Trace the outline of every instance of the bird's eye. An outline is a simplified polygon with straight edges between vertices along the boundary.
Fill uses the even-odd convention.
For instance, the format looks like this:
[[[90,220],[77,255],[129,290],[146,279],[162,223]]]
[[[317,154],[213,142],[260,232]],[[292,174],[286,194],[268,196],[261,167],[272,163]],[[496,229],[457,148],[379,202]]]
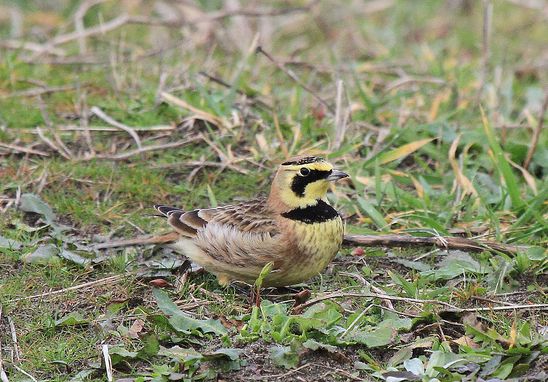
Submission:
[[[307,168],[304,167],[300,169],[300,175],[305,176],[309,175],[310,174],[310,170]]]

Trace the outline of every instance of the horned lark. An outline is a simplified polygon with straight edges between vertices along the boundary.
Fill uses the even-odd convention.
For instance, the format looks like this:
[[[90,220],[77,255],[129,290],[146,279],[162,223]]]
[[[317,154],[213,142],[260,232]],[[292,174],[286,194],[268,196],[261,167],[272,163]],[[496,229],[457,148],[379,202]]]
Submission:
[[[262,284],[266,286],[287,286],[305,281],[322,272],[339,250],[343,239],[343,223],[339,213],[328,203],[326,195],[330,182],[349,176],[342,171],[334,170],[332,165],[321,158],[310,156],[288,160],[280,165],[273,180],[269,197],[217,208],[197,209],[186,212],[178,208],[161,205],[154,206],[181,236],[174,244],[175,249],[217,276],[220,285],[226,285],[235,280],[253,283],[265,265],[271,261],[274,266]]]

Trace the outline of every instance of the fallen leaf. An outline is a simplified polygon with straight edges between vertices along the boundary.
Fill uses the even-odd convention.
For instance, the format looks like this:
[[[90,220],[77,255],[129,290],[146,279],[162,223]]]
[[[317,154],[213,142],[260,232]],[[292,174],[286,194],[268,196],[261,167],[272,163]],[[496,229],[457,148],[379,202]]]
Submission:
[[[134,322],[128,331],[128,336],[135,339],[139,338],[139,335],[142,331],[144,327],[144,321],[138,319],[134,321]]]

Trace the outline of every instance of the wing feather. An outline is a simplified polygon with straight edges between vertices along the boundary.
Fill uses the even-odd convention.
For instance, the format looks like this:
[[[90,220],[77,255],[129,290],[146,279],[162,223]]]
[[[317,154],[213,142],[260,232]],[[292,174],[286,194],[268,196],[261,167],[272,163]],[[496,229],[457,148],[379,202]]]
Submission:
[[[189,237],[195,237],[198,231],[203,230],[210,222],[235,228],[237,231],[261,234],[266,233],[273,235],[277,234],[278,231],[274,214],[268,207],[265,199],[257,199],[237,204],[215,208],[203,209],[198,209],[186,212],[179,208],[162,205],[155,205],[154,208],[168,218],[168,223],[179,232]]]

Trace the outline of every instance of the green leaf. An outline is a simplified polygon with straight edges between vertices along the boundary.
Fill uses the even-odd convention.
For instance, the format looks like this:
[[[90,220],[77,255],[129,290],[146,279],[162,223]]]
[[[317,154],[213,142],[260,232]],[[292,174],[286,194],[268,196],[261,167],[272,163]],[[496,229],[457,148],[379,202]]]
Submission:
[[[436,281],[441,279],[448,280],[462,275],[466,272],[478,274],[486,274],[490,272],[487,266],[483,266],[468,254],[460,251],[450,251],[448,255],[438,264],[438,269],[424,272],[420,272],[422,276],[433,276]]]
[[[397,332],[389,327],[380,327],[368,332],[361,330],[357,330],[350,332],[345,338],[352,341],[365,345],[370,348],[385,346],[391,344],[395,338]]]
[[[518,184],[510,165],[506,158],[502,149],[497,140],[496,135],[494,130],[488,121],[484,112],[483,108],[480,108],[484,130],[486,136],[490,147],[494,155],[494,164],[498,171],[504,179],[508,193],[512,202],[514,209],[521,207],[523,205]]]
[[[117,346],[109,347],[108,350],[111,359],[112,365],[115,365],[125,360],[131,360],[135,359],[138,355],[138,353],[129,351],[124,347],[120,345],[121,346]]]
[[[71,312],[71,313],[55,321],[55,326],[58,327],[77,326],[84,325],[89,323],[89,320],[85,319],[79,312]]]
[[[288,346],[283,346],[275,345],[269,349],[270,358],[276,365],[281,366],[287,369],[295,368],[299,363],[299,356],[297,352]]]
[[[254,284],[257,289],[261,288],[265,277],[270,273],[273,267],[274,263],[272,262],[267,262],[269,263],[265,264],[256,280]]]
[[[229,348],[220,348],[211,353],[204,354],[205,359],[213,359],[226,358],[232,361],[238,360],[242,351],[241,349]]]
[[[85,266],[87,265],[92,261],[89,259],[81,256],[71,251],[63,249],[58,254],[58,256],[64,259],[74,263],[78,265]]]
[[[177,345],[170,348],[166,348],[160,345],[160,350],[158,351],[158,355],[168,357],[182,362],[185,364],[190,361],[203,360],[203,355],[195,350],[191,348],[188,349],[182,348]]]
[[[21,199],[19,209],[25,212],[30,212],[40,214],[48,224],[51,224],[55,218],[55,214],[49,205],[44,202],[40,197],[34,194],[29,193],[21,194]]]
[[[302,344],[305,348],[316,351],[316,350],[321,349],[326,350],[329,352],[335,352],[337,351],[337,347],[332,345],[325,344],[317,341],[313,339],[309,339]]]
[[[22,256],[22,261],[27,263],[36,264],[47,264],[58,263],[60,260],[58,256],[59,250],[55,245],[49,244],[41,245],[33,252]]]
[[[0,236],[0,248],[6,248],[14,250],[20,249],[22,247],[22,243],[18,241],[10,239],[8,239],[2,236]]]
[[[388,224],[381,213],[369,202],[363,198],[359,197],[358,202],[363,211],[370,217],[375,225],[381,230],[386,231],[388,228]]]
[[[424,365],[422,361],[418,358],[415,358],[404,361],[403,365],[406,370],[412,373],[417,376],[421,376],[424,375],[425,371]]]
[[[158,354],[160,347],[159,342],[155,334],[149,334],[142,340],[144,344],[143,348],[139,350],[138,355],[139,357],[143,359],[147,359],[154,356]]]
[[[169,322],[173,329],[186,334],[190,334],[192,330],[199,330],[205,333],[213,333],[219,335],[224,335],[228,333],[226,329],[218,320],[211,319],[203,320],[193,318],[183,313],[171,300],[167,293],[160,289],[154,289],[153,293],[156,299],[159,308],[162,312],[170,317]]]

